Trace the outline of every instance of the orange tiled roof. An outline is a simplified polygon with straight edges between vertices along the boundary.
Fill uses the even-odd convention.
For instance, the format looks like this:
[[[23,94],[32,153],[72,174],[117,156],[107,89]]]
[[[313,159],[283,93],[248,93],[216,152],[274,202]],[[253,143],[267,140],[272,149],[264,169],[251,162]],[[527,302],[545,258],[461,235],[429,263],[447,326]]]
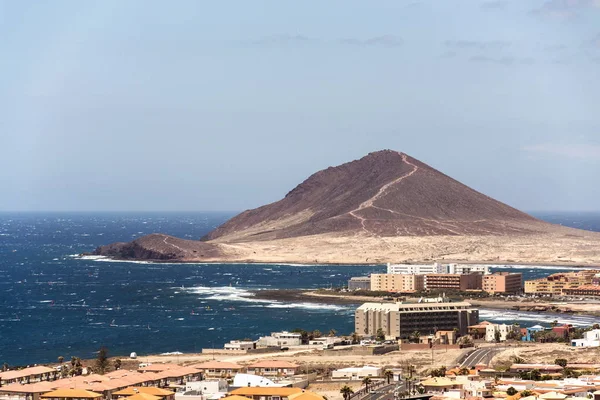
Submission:
[[[102,394],[97,393],[89,391],[82,389],[70,389],[63,388],[41,395],[42,398],[75,398],[79,399],[86,398],[97,398],[102,397]]]
[[[180,368],[180,365],[169,363],[158,363],[154,364],[151,364],[145,367],[139,368],[138,367],[138,371],[153,372],[157,372],[164,371],[169,369],[173,369]]]
[[[55,369],[43,366],[36,366],[34,367],[26,368],[19,370],[11,370],[0,373],[0,380],[9,380],[22,378],[34,375],[38,375],[52,372],[56,373],[57,371]]]
[[[131,396],[138,393],[142,393],[160,397],[170,396],[174,394],[174,392],[164,389],[156,387],[135,387],[131,386],[122,390],[112,393],[115,395]]]
[[[51,391],[55,389],[54,382],[43,381],[35,383],[23,385],[18,383],[15,383],[8,385],[0,387],[0,392],[23,393],[42,393]]]
[[[189,366],[191,367],[199,369],[233,369],[231,370],[238,369],[242,369],[243,367],[237,364],[229,362],[217,361],[208,361],[200,364],[196,364]]]

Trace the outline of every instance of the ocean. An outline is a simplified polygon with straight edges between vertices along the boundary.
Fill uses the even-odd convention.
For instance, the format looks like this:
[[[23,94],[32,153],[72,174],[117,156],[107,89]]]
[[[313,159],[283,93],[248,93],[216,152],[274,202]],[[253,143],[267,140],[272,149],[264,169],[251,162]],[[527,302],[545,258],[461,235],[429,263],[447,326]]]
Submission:
[[[100,245],[118,241],[128,241],[150,233],[161,232],[184,238],[197,239],[231,217],[234,213],[0,213],[0,361],[13,365],[55,362],[58,356],[92,358],[101,346],[106,346],[111,354],[124,356],[134,351],[140,355],[173,352],[196,352],[205,347],[219,346],[232,339],[254,338],[275,331],[299,328],[328,332],[331,328],[345,335],[353,331],[353,305],[267,300],[255,298],[252,291],[264,289],[303,289],[342,286],[350,277],[385,271],[385,266],[355,266],[244,264],[161,264],[138,262],[118,262],[95,257],[78,257],[80,253],[90,251]],[[481,310],[481,318],[495,321],[548,324],[555,319],[577,325],[589,325],[597,321],[593,317],[567,316],[506,311]],[[600,214],[549,213],[535,215],[551,222],[600,232]],[[528,279],[571,268],[537,267],[510,267],[521,272]]]

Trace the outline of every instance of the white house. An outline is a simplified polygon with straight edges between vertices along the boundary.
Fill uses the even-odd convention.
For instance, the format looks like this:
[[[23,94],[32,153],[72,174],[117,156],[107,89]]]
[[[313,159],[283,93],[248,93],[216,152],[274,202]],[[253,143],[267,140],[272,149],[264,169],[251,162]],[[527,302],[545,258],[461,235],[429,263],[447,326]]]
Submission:
[[[382,376],[382,368],[373,366],[366,366],[361,367],[352,367],[340,369],[336,370],[332,372],[332,379],[342,379],[357,380],[361,380],[366,377],[378,377]]]
[[[224,343],[224,349],[227,350],[250,350],[256,348],[256,344],[255,343],[251,341],[246,341],[232,340],[228,343]]]
[[[496,332],[499,332],[500,336],[500,341],[506,341],[508,336],[510,332],[514,332],[515,334],[520,333],[520,328],[514,325],[500,324],[490,324],[486,326],[486,331],[485,340],[489,342],[495,342],[496,338]]]
[[[600,347],[600,329],[594,329],[584,333],[584,339],[575,339],[570,342],[573,347]]]
[[[262,347],[279,346],[298,346],[302,344],[301,334],[285,331],[280,332],[272,332],[270,336],[260,337],[257,342],[258,345]]]

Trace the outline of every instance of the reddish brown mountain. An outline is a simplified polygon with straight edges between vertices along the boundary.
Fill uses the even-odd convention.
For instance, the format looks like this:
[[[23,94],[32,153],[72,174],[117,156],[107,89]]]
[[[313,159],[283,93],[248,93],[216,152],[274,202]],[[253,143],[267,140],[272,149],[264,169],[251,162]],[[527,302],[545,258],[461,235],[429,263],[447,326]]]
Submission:
[[[207,235],[201,241],[180,239],[160,234],[149,235],[128,243],[117,243],[96,249],[95,254],[130,259],[221,262],[226,261],[363,263],[411,260],[425,261],[438,260],[547,262],[593,264],[600,263],[600,234],[562,227],[543,222],[480,193],[403,153],[386,150],[369,154],[361,159],[317,172],[295,188],[280,201],[241,213]]]
[[[369,154],[361,159],[323,170],[314,174],[290,192],[280,201],[241,213],[206,236],[201,240],[238,241],[268,240],[326,233],[357,233],[362,232],[382,236],[464,235],[493,234],[503,235],[512,232],[524,232],[532,229],[526,225],[542,223],[532,217],[480,193],[405,154],[387,150]]]

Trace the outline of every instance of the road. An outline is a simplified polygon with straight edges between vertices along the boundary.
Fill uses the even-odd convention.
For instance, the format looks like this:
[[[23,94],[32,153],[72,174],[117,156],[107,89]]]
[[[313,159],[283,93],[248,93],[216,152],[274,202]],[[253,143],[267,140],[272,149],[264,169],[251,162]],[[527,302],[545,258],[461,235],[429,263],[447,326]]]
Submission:
[[[466,357],[460,365],[462,367],[473,367],[478,364],[482,363],[484,364],[488,364],[492,357],[497,353],[503,350],[503,348],[491,347],[483,347],[475,350]]]
[[[393,400],[394,398],[393,392],[395,388],[395,383],[390,385],[386,385],[380,388],[379,387],[361,400]]]

